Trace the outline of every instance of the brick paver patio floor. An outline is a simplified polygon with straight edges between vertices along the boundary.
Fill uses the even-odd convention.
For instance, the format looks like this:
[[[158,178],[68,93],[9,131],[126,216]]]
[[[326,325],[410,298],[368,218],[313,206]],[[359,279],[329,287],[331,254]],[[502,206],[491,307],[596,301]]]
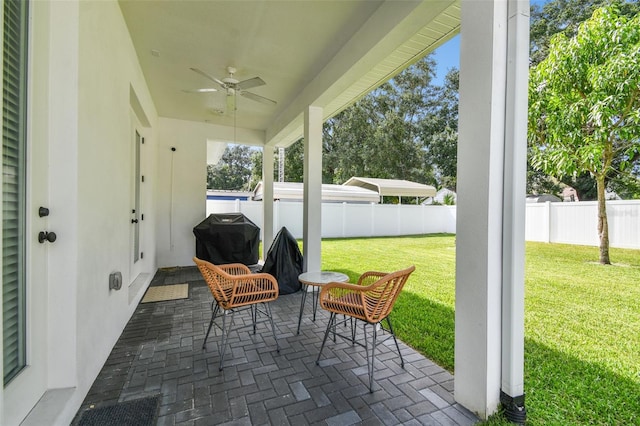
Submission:
[[[307,424],[348,425],[354,424],[371,425],[419,424],[428,425],[470,425],[478,422],[478,418],[453,400],[453,376],[400,341],[406,369],[402,369],[392,340],[377,347],[374,393],[369,393],[365,349],[342,340],[327,342],[319,366],[315,363],[329,316],[319,307],[316,321],[312,323],[311,298],[308,298],[300,333],[296,334],[301,293],[283,295],[271,304],[280,348],[278,354],[268,323],[259,324],[256,336],[249,327],[231,335],[223,371],[218,370],[219,359],[217,345],[220,340],[220,331],[213,327],[205,351],[202,344],[211,315],[211,294],[195,267],[159,270],[152,282],[152,286],[189,283],[189,299],[140,304],[119,339],[76,415],[76,424],[84,410],[155,395],[161,396],[157,425],[303,425]],[[235,322],[251,323],[249,311],[236,314]]]

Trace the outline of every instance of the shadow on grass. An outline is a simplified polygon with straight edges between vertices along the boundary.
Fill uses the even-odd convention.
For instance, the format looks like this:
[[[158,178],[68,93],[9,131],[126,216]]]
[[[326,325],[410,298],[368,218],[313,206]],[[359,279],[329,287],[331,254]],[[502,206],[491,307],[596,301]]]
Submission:
[[[619,425],[640,425],[640,382],[632,378],[619,375],[598,364],[584,361],[565,353],[555,350],[530,339],[525,339],[525,388],[528,425],[580,425],[584,424]],[[401,340],[414,348],[436,363],[452,372],[454,368],[455,314],[451,308],[406,291],[398,299],[391,316],[396,333]]]
[[[453,309],[407,291],[403,291],[396,302],[391,315],[395,332],[402,341],[414,348],[442,367],[452,372],[454,367],[454,355],[455,333],[454,321],[455,315]]]
[[[588,424],[617,425],[640,425],[640,382],[613,372],[597,364],[580,360],[568,354],[557,351],[530,339],[525,339],[525,388],[528,417],[535,422],[530,424]]]

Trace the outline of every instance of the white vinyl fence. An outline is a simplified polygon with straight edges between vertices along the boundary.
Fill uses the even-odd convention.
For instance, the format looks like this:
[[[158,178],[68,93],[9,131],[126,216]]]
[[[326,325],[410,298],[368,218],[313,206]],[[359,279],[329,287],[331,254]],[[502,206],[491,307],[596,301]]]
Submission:
[[[590,201],[588,202],[564,203],[560,202],[554,203],[527,204],[525,236],[527,241],[553,242],[580,245],[599,246],[599,240],[597,229],[597,215],[598,211],[597,202]],[[609,229],[610,247],[640,249],[640,200],[628,200],[626,201],[607,201],[607,214]]]
[[[456,206],[431,206],[331,203],[322,203],[322,238],[333,238],[412,235],[436,233],[456,233]],[[535,241],[597,246],[599,242],[597,231],[597,202],[555,203],[526,204],[526,222],[525,237],[527,241]],[[610,247],[640,249],[640,199],[631,201],[607,201],[607,208],[609,224]],[[283,225],[297,238],[302,238],[303,206],[301,202],[290,202],[276,201],[274,205],[274,228],[277,232]],[[207,214],[241,212],[262,229],[262,203],[254,201],[235,201],[207,200]]]
[[[361,204],[339,203],[322,203],[322,238],[333,238],[412,235],[435,233],[455,233],[456,213],[455,206],[426,206],[404,205]],[[274,230],[279,230],[284,225],[295,238],[303,238],[303,203],[297,202],[275,201],[274,206]],[[262,229],[262,201],[241,201],[207,200],[207,214],[241,212]]]

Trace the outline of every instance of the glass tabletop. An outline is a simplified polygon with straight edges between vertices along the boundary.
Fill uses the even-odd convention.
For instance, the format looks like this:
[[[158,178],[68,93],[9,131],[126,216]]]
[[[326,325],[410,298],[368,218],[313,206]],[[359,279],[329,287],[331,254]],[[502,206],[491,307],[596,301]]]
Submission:
[[[321,286],[330,282],[347,282],[349,278],[346,274],[341,273],[332,271],[314,271],[302,273],[298,277],[299,281],[306,285],[310,285]]]

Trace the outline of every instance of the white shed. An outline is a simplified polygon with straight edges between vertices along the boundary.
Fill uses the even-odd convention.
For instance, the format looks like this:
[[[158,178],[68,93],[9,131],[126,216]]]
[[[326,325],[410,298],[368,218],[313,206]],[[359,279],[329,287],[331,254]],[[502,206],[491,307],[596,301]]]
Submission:
[[[322,184],[322,202],[329,202],[368,203],[379,203],[379,193],[363,188],[355,187],[349,187],[341,185],[329,184]],[[295,201],[303,201],[303,183],[293,182],[273,182],[274,200]],[[263,183],[261,180],[254,189],[252,199],[256,201],[263,201]]]
[[[358,177],[352,177],[342,185],[348,187],[352,186],[366,189],[377,192],[379,196],[418,197],[422,198],[427,197],[432,197],[436,195],[436,190],[433,186],[405,180],[393,179],[370,178]]]

